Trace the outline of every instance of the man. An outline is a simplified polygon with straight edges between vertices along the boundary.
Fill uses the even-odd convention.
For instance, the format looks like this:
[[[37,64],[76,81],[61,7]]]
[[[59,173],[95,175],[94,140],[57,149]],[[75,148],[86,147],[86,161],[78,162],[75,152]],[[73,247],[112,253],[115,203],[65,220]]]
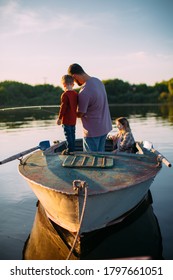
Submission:
[[[84,151],[105,151],[105,144],[107,135],[112,129],[112,125],[106,91],[104,86],[102,82],[97,78],[89,76],[83,69],[80,65],[75,63],[69,66],[68,70],[68,74],[72,76],[77,84],[82,87],[79,94],[78,99],[78,117],[80,117],[82,121],[84,132],[83,147]]]

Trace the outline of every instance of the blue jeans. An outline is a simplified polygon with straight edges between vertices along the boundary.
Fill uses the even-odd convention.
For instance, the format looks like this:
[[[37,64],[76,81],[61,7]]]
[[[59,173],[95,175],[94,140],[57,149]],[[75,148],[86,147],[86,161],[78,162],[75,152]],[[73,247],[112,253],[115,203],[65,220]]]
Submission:
[[[105,146],[107,134],[105,134],[105,135],[97,137],[84,137],[83,142],[83,150],[87,152],[93,151],[97,151],[101,152],[105,151]]]
[[[75,148],[75,125],[62,125],[62,126],[64,130],[64,134],[66,139],[68,152],[74,152]]]

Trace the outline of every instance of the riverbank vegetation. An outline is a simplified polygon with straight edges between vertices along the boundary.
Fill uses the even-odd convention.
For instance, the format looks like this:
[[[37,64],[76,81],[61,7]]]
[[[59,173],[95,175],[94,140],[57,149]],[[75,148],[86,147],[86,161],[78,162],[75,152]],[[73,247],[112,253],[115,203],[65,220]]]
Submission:
[[[146,84],[131,84],[122,80],[118,79],[112,79],[103,81],[107,92],[109,104],[128,104],[159,103],[173,103],[173,78],[168,81],[157,83],[153,86],[149,86]],[[56,87],[52,85],[48,84],[36,85],[34,86],[14,81],[4,81],[0,83],[0,107],[23,106],[56,105],[60,105],[60,97],[63,91],[61,87]],[[79,89],[76,90],[79,91]]]

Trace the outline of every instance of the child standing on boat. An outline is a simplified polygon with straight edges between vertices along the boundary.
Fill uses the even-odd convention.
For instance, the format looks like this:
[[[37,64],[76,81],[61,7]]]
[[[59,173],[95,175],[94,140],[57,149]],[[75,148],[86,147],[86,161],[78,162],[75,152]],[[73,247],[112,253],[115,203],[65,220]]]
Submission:
[[[74,152],[75,148],[75,130],[77,114],[78,97],[78,93],[74,90],[73,89],[74,83],[74,79],[72,76],[68,75],[64,75],[61,80],[62,86],[63,84],[64,91],[61,96],[61,101],[59,114],[56,122],[57,122],[58,126],[62,124],[64,130],[64,134],[67,142],[67,149],[63,151],[63,154],[69,154]]]
[[[113,152],[118,152],[116,151],[123,152],[134,153],[135,151],[135,142],[128,120],[124,117],[120,117],[115,120],[116,125],[118,129],[118,133],[116,135],[108,136],[110,137],[108,138],[113,140]]]

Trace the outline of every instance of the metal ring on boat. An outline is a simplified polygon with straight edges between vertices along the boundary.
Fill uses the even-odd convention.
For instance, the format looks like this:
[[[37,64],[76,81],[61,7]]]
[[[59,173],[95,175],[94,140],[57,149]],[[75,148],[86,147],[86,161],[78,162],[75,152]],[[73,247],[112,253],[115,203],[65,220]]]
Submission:
[[[74,180],[73,183],[73,189],[78,192],[80,191],[78,190],[81,190],[87,187],[88,185],[86,181],[78,180]]]

